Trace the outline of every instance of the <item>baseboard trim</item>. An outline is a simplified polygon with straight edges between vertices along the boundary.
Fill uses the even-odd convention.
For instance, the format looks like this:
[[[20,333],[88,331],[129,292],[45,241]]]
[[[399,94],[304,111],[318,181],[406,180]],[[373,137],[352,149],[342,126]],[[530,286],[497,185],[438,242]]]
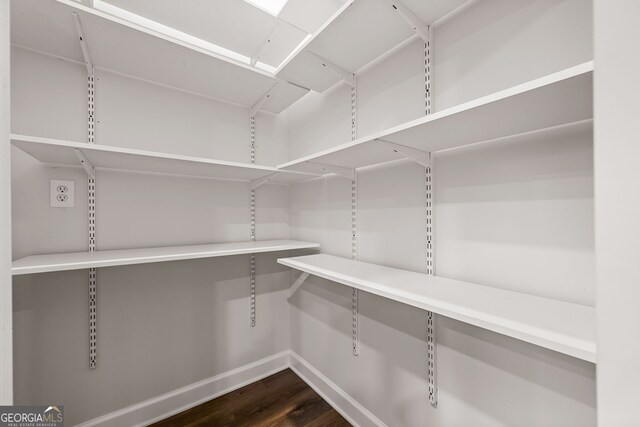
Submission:
[[[346,392],[319,371],[299,355],[291,350],[290,353],[290,368],[350,423],[357,427],[373,426],[380,427],[388,427],[381,420],[354,399]]]
[[[79,427],[117,427],[125,425],[139,427],[148,425],[194,407],[200,404],[260,380],[288,368],[292,370],[350,423],[357,427],[388,427],[383,422],[298,354],[290,349],[232,370],[206,379],[87,421],[76,426]]]
[[[145,426],[196,406],[200,404],[272,375],[289,367],[290,352],[287,350],[235,369],[189,385],[150,399],[90,420],[76,426],[79,427],[92,427]]]

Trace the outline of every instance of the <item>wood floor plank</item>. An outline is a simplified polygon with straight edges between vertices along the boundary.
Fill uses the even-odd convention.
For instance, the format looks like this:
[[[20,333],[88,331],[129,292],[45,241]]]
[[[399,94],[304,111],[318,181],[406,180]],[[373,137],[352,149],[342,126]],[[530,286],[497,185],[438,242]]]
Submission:
[[[332,409],[332,410],[326,412],[305,425],[305,427],[347,427],[351,425],[336,411]]]
[[[307,399],[301,402],[287,414],[285,420],[292,423],[292,425],[306,425],[323,414],[329,411],[335,412],[331,406],[316,393],[311,390],[311,392]]]
[[[153,424],[154,427],[254,426],[259,427],[281,426],[310,427],[330,426],[340,427],[351,425],[290,369],[287,369],[244,387]]]

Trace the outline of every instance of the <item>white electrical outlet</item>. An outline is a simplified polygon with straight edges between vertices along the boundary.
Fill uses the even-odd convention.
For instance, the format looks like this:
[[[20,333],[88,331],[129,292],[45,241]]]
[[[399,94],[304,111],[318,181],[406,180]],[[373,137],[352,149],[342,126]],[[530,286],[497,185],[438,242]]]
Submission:
[[[75,182],[68,180],[50,180],[50,207],[55,208],[62,207],[69,208],[73,208],[75,203]]]

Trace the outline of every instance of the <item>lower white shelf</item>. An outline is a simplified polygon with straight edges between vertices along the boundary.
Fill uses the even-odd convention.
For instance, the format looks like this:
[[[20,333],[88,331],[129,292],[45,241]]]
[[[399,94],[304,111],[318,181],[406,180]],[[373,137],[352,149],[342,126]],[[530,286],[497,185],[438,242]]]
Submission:
[[[322,254],[278,259],[279,263],[304,272],[396,301],[423,309],[581,359],[596,363],[596,316],[594,307],[551,299],[497,288],[433,276]]]
[[[266,240],[268,241],[244,242],[149,248],[70,253],[49,254],[28,256],[12,262],[12,274],[16,275],[104,267],[172,261],[259,253],[318,248],[320,244],[289,240]]]

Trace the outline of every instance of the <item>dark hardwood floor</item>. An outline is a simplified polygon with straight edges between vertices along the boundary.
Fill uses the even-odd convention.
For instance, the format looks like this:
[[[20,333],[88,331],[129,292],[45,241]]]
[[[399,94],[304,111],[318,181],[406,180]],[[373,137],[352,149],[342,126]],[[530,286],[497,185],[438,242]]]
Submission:
[[[154,424],[155,427],[220,426],[294,426],[317,427],[335,427],[350,426],[350,424],[292,371],[287,369],[278,373],[178,414]]]

